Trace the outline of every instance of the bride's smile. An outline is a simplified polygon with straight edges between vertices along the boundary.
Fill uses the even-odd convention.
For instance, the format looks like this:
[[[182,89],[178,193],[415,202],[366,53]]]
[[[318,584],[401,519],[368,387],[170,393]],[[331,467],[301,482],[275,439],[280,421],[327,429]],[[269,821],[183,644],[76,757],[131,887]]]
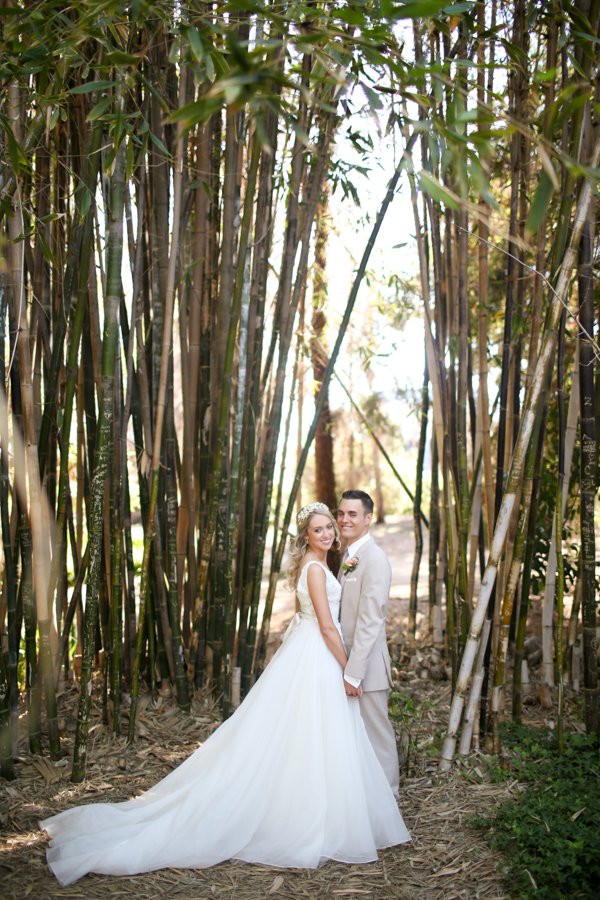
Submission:
[[[333,522],[327,516],[321,515],[315,515],[309,523],[307,534],[308,546],[318,557],[326,557],[328,551],[332,545],[335,538],[335,530]]]

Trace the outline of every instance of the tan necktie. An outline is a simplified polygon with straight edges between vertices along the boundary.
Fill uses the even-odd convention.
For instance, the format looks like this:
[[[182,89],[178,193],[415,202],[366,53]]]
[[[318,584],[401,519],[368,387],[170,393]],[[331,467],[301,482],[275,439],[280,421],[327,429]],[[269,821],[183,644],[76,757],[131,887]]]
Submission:
[[[342,568],[343,564],[347,561],[349,556],[348,552],[348,548],[346,548],[342,557],[340,567],[337,578],[339,583],[341,583],[342,577],[344,573]]]

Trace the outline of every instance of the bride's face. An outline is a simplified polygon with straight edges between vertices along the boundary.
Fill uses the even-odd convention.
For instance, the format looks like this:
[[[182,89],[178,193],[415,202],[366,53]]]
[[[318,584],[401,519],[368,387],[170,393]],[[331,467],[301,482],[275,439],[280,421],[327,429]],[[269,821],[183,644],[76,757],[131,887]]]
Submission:
[[[307,533],[308,547],[312,550],[317,553],[329,550],[335,539],[335,531],[333,522],[326,515],[314,515],[310,521],[308,526]]]

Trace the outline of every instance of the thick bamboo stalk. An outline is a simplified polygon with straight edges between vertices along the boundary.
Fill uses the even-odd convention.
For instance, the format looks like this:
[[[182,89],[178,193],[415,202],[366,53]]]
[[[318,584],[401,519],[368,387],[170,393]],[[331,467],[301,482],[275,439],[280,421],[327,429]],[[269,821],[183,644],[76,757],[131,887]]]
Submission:
[[[8,665],[7,671],[10,685],[9,743],[15,750],[18,739],[18,706],[19,698],[18,675],[18,662],[20,639],[20,627],[17,634],[17,590],[10,531],[9,510],[9,448],[3,444],[0,450],[1,457],[0,468],[0,508],[7,613]],[[6,300],[4,272],[0,276],[0,372],[5,373],[5,344]],[[5,393],[5,385],[3,379],[0,389]]]
[[[491,619],[485,619],[478,645],[473,678],[465,712],[459,747],[459,754],[466,757],[470,754],[475,724],[478,722],[479,714],[478,710],[483,680],[484,660],[485,651],[491,628]]]
[[[4,655],[0,653],[0,776],[6,780],[11,781],[15,779],[14,763],[11,746],[10,707],[8,676],[8,671]]]
[[[522,704],[522,668],[530,595],[532,564],[537,534],[537,526],[543,459],[544,441],[549,409],[549,386],[547,381],[540,401],[541,415],[540,431],[536,446],[530,446],[527,451],[535,453],[528,529],[526,545],[524,551],[520,601],[515,639],[515,651],[513,673],[512,715],[515,721],[521,722]],[[552,377],[549,372],[548,380]]]
[[[232,627],[233,579],[233,565],[236,507],[238,499],[238,487],[240,475],[240,464],[245,413],[246,386],[248,363],[248,333],[251,275],[251,247],[245,247],[245,263],[239,333],[239,364],[235,418],[232,439],[232,447],[228,504],[227,543],[225,566],[226,599],[224,614],[223,647],[223,719],[227,718],[230,712],[232,693],[231,636]]]
[[[530,513],[536,452],[543,415],[543,408],[539,408],[530,443],[527,449],[515,543],[501,610],[497,652],[496,654],[490,712],[493,752],[500,753],[500,724],[504,705],[506,669],[510,626],[521,568],[521,563],[526,543],[529,513]]]
[[[564,692],[563,669],[563,634],[564,612],[564,585],[563,528],[564,517],[563,510],[563,497],[565,485],[565,420],[564,397],[564,365],[566,310],[563,311],[560,327],[558,347],[557,373],[558,437],[558,464],[555,520],[556,530],[557,594],[556,598],[557,616],[556,647],[556,659],[558,690],[557,721],[558,752],[561,756],[564,751]],[[580,248],[580,254],[585,251],[585,233]]]
[[[547,563],[542,614],[542,638],[543,656],[542,669],[544,682],[550,686],[554,686],[554,616],[557,564],[557,523],[555,514],[553,520],[551,540]],[[571,389],[568,408],[565,436],[564,458],[563,462],[566,480],[565,489],[561,491],[562,501],[561,517],[564,518],[569,491],[569,481],[580,410],[579,367],[580,346],[578,341],[576,349]]]
[[[27,316],[26,289],[23,276],[24,249],[21,237],[24,225],[20,186],[9,222],[13,315],[18,328],[17,346],[25,443],[25,454],[28,476],[30,521],[33,544],[33,565],[35,578],[37,611],[44,689],[51,755],[57,759],[60,754],[60,742],[58,729],[52,658],[57,645],[57,636],[46,594],[49,576],[48,555],[48,531],[44,528],[43,497],[40,479],[37,434],[31,366],[29,326]],[[10,87],[10,118],[19,118],[19,89],[13,82]]]
[[[175,670],[175,684],[177,700],[179,707],[189,712],[190,704],[186,679],[184,651],[180,622],[180,613],[178,597],[177,554],[177,485],[175,451],[176,437],[174,415],[174,402],[172,386],[173,372],[173,362],[171,359],[169,375],[169,393],[166,418],[166,509],[165,516],[167,551],[167,567],[169,618],[171,632],[172,654]]]
[[[416,625],[418,598],[418,582],[423,546],[423,538],[421,524],[421,506],[423,470],[428,420],[429,396],[429,378],[427,356],[425,351],[424,369],[421,402],[421,423],[417,459],[414,506],[413,507],[413,526],[415,538],[415,550],[411,572],[409,605],[407,630],[410,644],[414,647],[416,642]]]
[[[599,735],[598,702],[598,673],[596,623],[595,558],[596,551],[594,510],[596,483],[596,440],[594,410],[594,349],[586,335],[580,334],[579,380],[581,396],[580,441],[580,517],[582,597],[581,601],[583,632],[584,694],[586,733]],[[592,265],[592,230],[591,215],[585,221],[579,263],[579,315],[581,324],[586,330],[588,335],[593,336],[594,322],[594,279]]]
[[[148,514],[145,531],[140,590],[140,609],[136,645],[136,650],[132,680],[132,699],[127,742],[132,743],[135,731],[135,720],[139,691],[139,677],[144,638],[144,626],[145,612],[149,609],[150,555],[154,536],[155,520],[158,496],[163,426],[165,416],[167,380],[172,341],[176,270],[179,251],[179,236],[181,219],[182,180],[183,160],[181,147],[182,127],[178,125],[175,155],[173,202],[173,228],[169,256],[165,295],[165,307],[162,334],[162,346],[156,412],[153,435],[152,476]],[[185,96],[184,84],[187,69],[183,67],[181,71],[180,94],[180,103],[182,106]],[[151,624],[149,620],[148,624],[149,646],[150,644]]]
[[[546,325],[527,403],[524,408],[512,462],[493,537],[490,546],[490,552],[483,578],[479,598],[475,608],[455,690],[452,701],[447,730],[440,761],[440,769],[444,771],[451,767],[457,735],[481,629],[495,581],[498,565],[503,549],[508,527],[521,477],[526,452],[534,426],[536,412],[548,371],[553,362],[556,345],[557,331],[563,307],[568,297],[571,274],[576,261],[579,243],[590,205],[592,193],[591,183],[585,179],[580,192],[569,241],[560,269],[548,314]],[[600,136],[589,161],[592,166],[597,166],[600,159]]]
[[[123,143],[117,153],[110,186],[109,231],[106,266],[107,288],[104,305],[104,330],[102,346],[101,394],[90,501],[88,540],[90,555],[87,583],[82,655],[81,684],[71,781],[81,783],[86,773],[91,704],[93,664],[100,589],[104,519],[103,509],[112,438],[113,414],[113,397],[116,355],[118,343],[118,311],[121,295],[121,267],[122,263],[125,163],[125,148]]]
[[[485,507],[488,539],[492,535],[494,523],[494,498],[492,456],[491,448],[488,386],[488,357],[487,353],[488,319],[489,259],[488,261],[489,207],[482,196],[479,201],[480,213],[479,223],[479,236],[483,239],[478,242],[478,287],[479,291],[478,316],[478,377],[481,418],[481,430],[483,453],[483,469]],[[484,34],[486,29],[484,0],[479,0],[477,5],[478,31],[477,56],[478,60],[477,81],[477,91],[478,103],[483,117],[485,117],[485,41]],[[490,167],[486,159],[483,166]],[[483,122],[482,129],[487,127]]]

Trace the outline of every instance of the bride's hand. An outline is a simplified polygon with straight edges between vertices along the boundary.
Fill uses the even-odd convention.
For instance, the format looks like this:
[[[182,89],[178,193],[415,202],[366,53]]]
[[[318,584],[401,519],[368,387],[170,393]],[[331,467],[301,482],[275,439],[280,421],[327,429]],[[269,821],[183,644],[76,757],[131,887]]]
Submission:
[[[344,679],[344,686],[346,694],[349,698],[359,699],[363,694],[362,686],[357,688],[352,685]]]

